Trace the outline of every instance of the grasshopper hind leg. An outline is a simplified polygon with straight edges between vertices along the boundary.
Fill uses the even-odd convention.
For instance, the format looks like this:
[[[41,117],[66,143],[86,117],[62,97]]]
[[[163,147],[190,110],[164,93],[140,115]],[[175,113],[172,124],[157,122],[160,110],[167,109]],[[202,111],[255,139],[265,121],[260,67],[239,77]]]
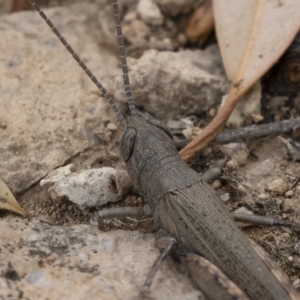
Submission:
[[[207,260],[196,254],[190,253],[181,259],[186,266],[190,275],[200,290],[205,294],[208,299],[221,300],[250,300],[239,287],[234,283],[218,268],[213,264]]]
[[[170,253],[173,249],[176,244],[177,243],[175,239],[171,237],[160,237],[156,242],[157,247],[163,250],[157,258],[152,267],[147,277],[143,287],[142,290],[139,295],[138,300],[143,300],[150,287],[154,277],[159,268],[164,260]]]

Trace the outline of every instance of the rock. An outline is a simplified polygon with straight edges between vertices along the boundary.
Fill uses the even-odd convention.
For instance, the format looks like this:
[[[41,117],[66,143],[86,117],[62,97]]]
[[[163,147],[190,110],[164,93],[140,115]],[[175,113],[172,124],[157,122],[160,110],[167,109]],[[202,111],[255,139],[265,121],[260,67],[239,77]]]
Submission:
[[[11,217],[0,221],[1,251],[0,274],[0,299],[19,299],[20,294],[25,299],[38,300],[42,299],[79,300],[83,299],[96,300],[120,299],[131,300],[137,296],[153,263],[159,254],[158,250],[154,245],[154,236],[150,234],[145,234],[135,231],[125,231],[117,230],[110,232],[102,232],[96,228],[88,225],[78,225],[69,227],[53,226],[34,220],[26,223],[20,219]],[[185,300],[204,299],[200,292],[194,288],[190,279],[184,274],[172,271],[168,263],[164,262],[155,277],[153,284],[150,289],[149,297],[162,300],[173,299],[177,300],[181,299]]]
[[[260,113],[261,107],[260,103],[261,99],[261,85],[259,80],[244,96],[242,96],[232,113],[227,121],[227,125],[233,127],[240,127],[244,124],[245,118],[246,117],[252,117],[252,115],[257,115]],[[222,102],[226,101],[227,97],[226,95],[222,100]]]
[[[110,202],[115,202],[121,199],[121,197],[127,194],[132,185],[130,180],[126,171],[116,170],[109,167],[105,167],[98,169],[81,170],[73,173],[69,172],[70,166],[68,166],[57,169],[55,174],[51,173],[44,179],[40,181],[41,186],[48,185],[46,186],[52,185],[49,189],[52,199],[67,197],[72,202],[77,204],[82,209],[89,207],[98,207]]]
[[[189,13],[192,9],[197,7],[201,5],[205,0],[155,0],[154,2],[156,3],[165,14],[173,17],[181,13],[184,14]]]
[[[110,123],[107,125],[107,129],[111,131],[116,131],[117,129],[117,125],[114,124],[114,123]]]
[[[300,269],[300,257],[294,257],[293,262],[293,267],[297,269]]]
[[[292,190],[288,190],[290,191],[285,192],[284,196],[287,197],[291,198],[292,197],[294,196],[294,192]]]
[[[103,123],[103,118],[116,120],[112,110],[107,110],[108,105],[104,97],[98,97],[98,90],[71,57],[38,14],[32,10],[13,14],[1,16],[0,23],[1,38],[0,49],[0,76],[1,80],[0,91],[0,124],[6,124],[5,129],[0,126],[0,159],[1,163],[0,176],[7,183],[13,194],[26,190],[45,176],[52,170],[63,165],[72,157],[99,143],[99,138],[93,133],[93,129]],[[122,73],[116,68],[119,61],[111,51],[99,45],[98,38],[103,29],[95,26],[94,20],[97,16],[97,5],[89,3],[81,3],[63,7],[59,7],[45,10],[49,16],[75,50],[92,69],[95,74],[107,88],[111,88],[110,82],[111,74]],[[105,20],[113,18],[110,14]]]
[[[275,179],[270,183],[269,183],[267,188],[268,190],[268,191],[277,193],[282,194],[288,189],[288,184],[281,178],[277,178],[279,179]]]
[[[281,242],[285,242],[292,236],[287,232],[284,233],[279,236],[278,235],[278,240]]]
[[[265,194],[263,193],[258,195],[258,199],[263,200],[265,200],[269,197]]]
[[[280,206],[282,211],[286,213],[290,213],[294,211],[294,205],[292,201],[293,200],[291,200],[287,198],[285,198],[282,202]]]
[[[228,84],[223,72],[220,55],[218,49],[213,45],[203,50],[185,50],[177,52],[170,52],[166,51],[160,52],[156,50],[147,50],[140,59],[136,60],[128,57],[128,59],[131,87],[135,92],[135,102],[138,107],[145,110],[159,119],[164,119],[166,122],[169,118],[175,119],[184,114],[193,113],[200,108],[205,111],[215,105],[219,104],[221,95],[225,92]],[[123,80],[120,75],[115,78],[114,98],[124,102],[125,97],[124,95]]]
[[[151,31],[149,27],[141,20],[135,19],[128,24],[124,24],[123,28],[123,32],[124,38],[133,44],[140,44],[142,40],[146,45],[146,39],[151,35]]]
[[[233,159],[237,162],[239,166],[244,165],[247,163],[247,159],[249,154],[249,151],[247,147],[244,143],[228,143],[230,144],[219,145],[217,146],[219,150],[227,156]]]
[[[217,189],[221,187],[222,185],[220,181],[221,180],[215,180],[211,185],[212,188],[216,190]]]
[[[237,169],[239,165],[237,161],[234,159],[229,160],[226,164],[226,167],[232,170],[236,170]]]
[[[193,134],[193,128],[191,127],[189,127],[187,128],[182,131],[182,133],[186,139],[191,139],[191,138]]]
[[[220,194],[220,199],[224,202],[228,202],[230,200],[230,196],[229,193],[225,193],[221,195]]]
[[[244,207],[241,207],[237,209],[234,212],[234,214],[242,214],[253,215],[255,214],[251,211]],[[252,224],[241,222],[236,222],[237,226],[242,227],[240,228],[252,226]]]
[[[137,11],[140,16],[142,20],[149,24],[154,26],[158,26],[163,24],[164,18],[158,6],[151,0],[139,0],[138,6],[137,7]]]
[[[13,1],[11,0],[0,0],[0,15],[5,14],[7,14],[11,12],[11,8],[13,7]]]

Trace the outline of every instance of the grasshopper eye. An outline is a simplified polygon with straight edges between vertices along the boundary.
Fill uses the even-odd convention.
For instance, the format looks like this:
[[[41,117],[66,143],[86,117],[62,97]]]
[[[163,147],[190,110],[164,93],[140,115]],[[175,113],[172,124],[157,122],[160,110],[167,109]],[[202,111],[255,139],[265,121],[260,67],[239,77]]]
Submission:
[[[134,129],[130,128],[124,133],[120,143],[120,148],[121,156],[124,162],[128,162],[131,157],[133,153],[135,146],[136,136],[136,132]]]
[[[147,122],[153,125],[162,130],[173,140],[173,137],[171,132],[168,126],[167,126],[163,123],[155,119],[148,119]]]

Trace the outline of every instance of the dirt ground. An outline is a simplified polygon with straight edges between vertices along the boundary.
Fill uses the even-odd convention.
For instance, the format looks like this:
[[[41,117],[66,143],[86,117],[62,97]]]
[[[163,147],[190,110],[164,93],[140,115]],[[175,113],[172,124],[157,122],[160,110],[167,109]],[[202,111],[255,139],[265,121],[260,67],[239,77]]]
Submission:
[[[300,222],[300,185],[298,181],[300,173],[300,165],[287,157],[286,150],[277,137],[270,137],[257,140],[245,141],[250,154],[246,164],[234,170],[227,168],[218,180],[213,183],[219,195],[229,194],[229,200],[225,202],[231,212],[243,207],[257,215],[270,216],[275,216],[280,219]],[[123,1],[120,6],[121,12],[127,16],[122,20],[128,56],[139,60],[146,50],[155,49],[162,52],[167,50],[175,53],[183,50],[198,51],[198,47],[184,40],[184,28],[190,13],[174,17],[168,16],[162,26],[150,26],[144,27],[136,13],[136,6],[133,1]],[[98,209],[125,206],[143,206],[143,201],[139,195],[133,193],[128,195],[120,202],[107,204],[103,207],[82,210],[67,199],[52,199],[48,192],[47,188],[41,187],[38,180],[23,191],[17,194],[17,198],[22,207],[29,213],[29,219],[37,218],[46,223],[58,225],[89,224],[91,218]],[[300,287],[300,245],[299,232],[283,227],[249,226],[241,228],[243,232],[263,247],[277,262],[294,283],[295,287]],[[110,123],[117,124],[116,118],[105,103],[105,117],[96,133],[102,142],[88,146],[66,159],[60,166],[72,163],[76,170],[109,166],[119,169],[124,169],[124,165],[119,156],[119,142],[122,130],[119,125],[117,131],[110,131],[106,125]],[[163,121],[187,119],[192,120],[194,126],[203,128],[212,119],[220,104],[221,98],[205,111],[183,103],[179,112],[166,114]],[[262,103],[262,115],[264,120],[272,121],[298,115],[293,101],[286,101],[272,107],[272,115],[268,106],[274,96],[267,95],[263,92],[261,99],[269,99]],[[109,231],[118,229],[129,230],[139,230],[143,232],[153,232],[152,220],[146,217],[138,221],[134,219],[125,218],[118,221],[114,220],[101,222],[102,230]],[[224,156],[218,149],[217,145],[212,145],[191,162],[191,167],[201,173],[208,169],[216,161]],[[102,31],[103,39],[97,42],[117,56],[114,33],[109,33],[113,28],[113,19]],[[281,179],[287,184],[287,189],[283,192],[271,191],[268,187],[272,180]],[[216,44],[216,38],[212,34],[204,48]],[[184,135],[174,128],[173,131],[179,140],[184,139]],[[216,73],[220,73],[224,77],[224,70],[218,65]],[[101,17],[106,12],[107,4],[98,17],[101,24]],[[162,108],[157,108],[157,113],[152,109],[151,114],[158,116]],[[242,116],[245,120],[245,124],[254,123],[251,119]],[[10,213],[1,211],[0,217],[4,218]],[[89,122],[88,127],[96,125],[94,119]],[[283,206],[283,200],[290,205],[290,209]],[[144,106],[138,102],[138,108],[143,110]],[[112,73],[122,72],[117,67]],[[133,95],[135,91],[133,82]],[[122,108],[126,107],[123,102]]]

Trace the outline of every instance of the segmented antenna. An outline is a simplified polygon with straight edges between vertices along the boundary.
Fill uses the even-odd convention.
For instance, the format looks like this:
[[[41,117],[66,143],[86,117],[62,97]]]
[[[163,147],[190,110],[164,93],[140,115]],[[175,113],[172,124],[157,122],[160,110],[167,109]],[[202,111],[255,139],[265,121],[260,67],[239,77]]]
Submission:
[[[128,73],[128,70],[126,57],[125,50],[124,41],[122,33],[122,28],[120,22],[120,16],[118,10],[118,5],[117,0],[113,0],[113,5],[115,17],[116,26],[119,45],[120,54],[122,66],[123,75],[123,79],[125,91],[128,103],[128,104],[131,114],[136,114],[136,111],[134,102],[131,91]]]
[[[116,113],[117,117],[121,122],[124,118],[122,114],[115,104],[111,96],[103,86],[88,68],[78,55],[75,52],[58,30],[48,18],[44,12],[43,12],[35,1],[31,0],[27,0],[30,4],[39,14],[44,20],[54,33],[69,52],[75,60],[85,72],[87,75],[97,87],[108,101],[110,105]],[[126,64],[126,59],[125,62]]]

